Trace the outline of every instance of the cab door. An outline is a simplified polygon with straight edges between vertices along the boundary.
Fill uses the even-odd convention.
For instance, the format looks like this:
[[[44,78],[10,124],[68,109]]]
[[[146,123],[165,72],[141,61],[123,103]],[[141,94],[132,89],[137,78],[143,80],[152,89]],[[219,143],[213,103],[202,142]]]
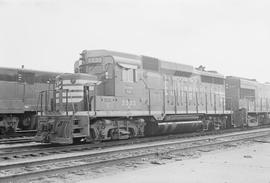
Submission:
[[[84,95],[83,96],[84,100],[83,101],[83,110],[86,111],[90,111],[94,110],[94,107],[95,103],[94,105],[95,93],[95,85],[85,85],[83,88]]]

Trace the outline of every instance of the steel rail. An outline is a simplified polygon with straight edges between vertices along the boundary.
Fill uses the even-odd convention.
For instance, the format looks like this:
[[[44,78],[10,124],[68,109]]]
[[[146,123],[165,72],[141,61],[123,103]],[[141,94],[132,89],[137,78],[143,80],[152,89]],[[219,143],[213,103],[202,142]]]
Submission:
[[[0,139],[0,144],[8,144],[23,143],[27,143],[33,141],[33,137],[22,137],[18,138],[14,138],[4,139]]]
[[[7,142],[8,144],[8,142],[13,143],[11,142],[16,143],[17,139],[30,138],[34,138],[32,137],[36,134],[36,130],[24,130],[22,131],[17,131],[13,134],[4,135],[0,135],[0,144],[3,144]],[[20,143],[19,141],[18,143]]]

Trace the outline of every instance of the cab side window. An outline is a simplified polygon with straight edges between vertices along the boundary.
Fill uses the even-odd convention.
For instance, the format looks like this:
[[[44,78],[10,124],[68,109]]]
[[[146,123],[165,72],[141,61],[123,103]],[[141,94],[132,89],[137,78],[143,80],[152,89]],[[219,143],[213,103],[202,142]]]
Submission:
[[[136,82],[137,78],[137,73],[136,69],[129,69],[123,68],[122,71],[122,80],[125,82],[132,82],[130,83]]]

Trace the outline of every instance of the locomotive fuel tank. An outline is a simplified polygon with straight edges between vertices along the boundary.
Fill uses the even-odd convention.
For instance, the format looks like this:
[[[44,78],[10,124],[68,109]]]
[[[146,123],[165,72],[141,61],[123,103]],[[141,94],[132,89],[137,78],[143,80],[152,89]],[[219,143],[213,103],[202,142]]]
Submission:
[[[185,133],[201,131],[203,130],[203,122],[199,120],[198,121],[194,120],[196,121],[167,121],[157,122],[159,121],[151,122],[147,123],[147,124],[145,127],[145,134],[146,136],[163,135],[170,134]]]

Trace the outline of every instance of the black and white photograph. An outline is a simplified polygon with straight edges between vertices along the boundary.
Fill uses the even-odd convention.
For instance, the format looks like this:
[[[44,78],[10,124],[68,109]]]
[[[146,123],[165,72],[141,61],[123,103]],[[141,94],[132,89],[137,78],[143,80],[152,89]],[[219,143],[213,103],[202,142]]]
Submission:
[[[0,0],[0,183],[245,183],[270,183],[270,1],[265,0],[24,0]]]

